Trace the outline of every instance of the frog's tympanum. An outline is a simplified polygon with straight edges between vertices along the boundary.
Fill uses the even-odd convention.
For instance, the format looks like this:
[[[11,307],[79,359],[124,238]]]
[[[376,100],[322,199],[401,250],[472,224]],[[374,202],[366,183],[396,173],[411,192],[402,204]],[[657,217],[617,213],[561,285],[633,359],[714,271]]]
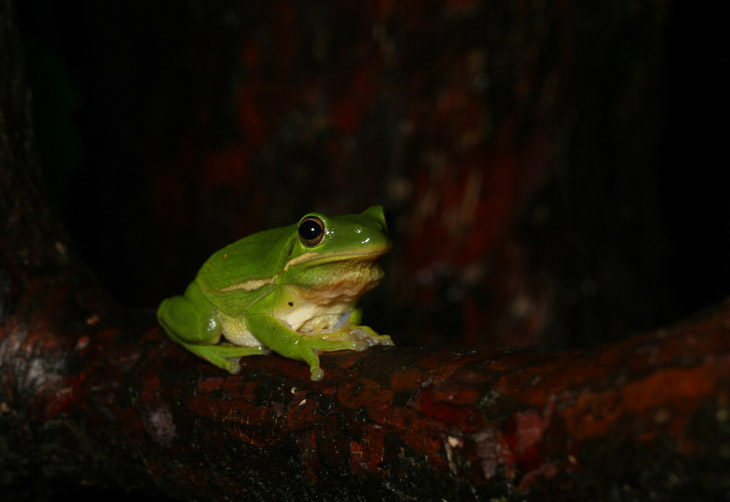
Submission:
[[[170,338],[198,356],[233,374],[239,372],[239,358],[248,355],[265,354],[272,350],[285,357],[301,360],[309,364],[312,381],[323,377],[318,355],[321,351],[364,350],[373,345],[393,345],[390,336],[378,334],[369,327],[360,325],[361,310],[355,306],[362,295],[376,286],[384,276],[377,259],[391,250],[390,227],[382,206],[374,206],[359,214],[329,217],[319,213],[308,213],[296,224],[250,235],[214,253],[203,265],[183,295],[165,299],[158,309],[157,318]]]

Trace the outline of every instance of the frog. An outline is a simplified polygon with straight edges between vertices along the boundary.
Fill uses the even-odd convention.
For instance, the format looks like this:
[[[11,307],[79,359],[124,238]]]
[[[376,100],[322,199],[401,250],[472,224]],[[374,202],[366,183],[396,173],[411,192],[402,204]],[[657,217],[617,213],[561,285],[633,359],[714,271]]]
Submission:
[[[391,336],[379,334],[368,326],[362,325],[362,308],[357,304],[363,295],[378,285],[385,276],[380,259],[392,250],[392,216],[381,206],[375,205],[360,213],[331,217],[319,212],[306,213],[297,223],[252,234],[222,248],[205,261],[182,295],[163,299],[157,311],[157,320],[169,338],[195,355],[232,374],[240,373],[240,359],[247,356],[274,353],[309,364],[311,381],[319,381],[324,376],[319,357],[320,353],[343,350],[362,351],[376,345],[393,346]]]

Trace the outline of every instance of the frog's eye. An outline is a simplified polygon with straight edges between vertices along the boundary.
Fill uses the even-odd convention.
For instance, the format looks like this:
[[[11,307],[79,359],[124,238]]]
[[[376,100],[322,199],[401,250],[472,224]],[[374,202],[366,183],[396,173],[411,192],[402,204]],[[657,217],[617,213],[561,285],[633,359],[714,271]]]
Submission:
[[[325,234],[324,232],[325,228],[324,223],[320,218],[314,217],[307,217],[301,221],[298,228],[298,232],[300,240],[306,247],[313,247],[319,244],[323,239]]]

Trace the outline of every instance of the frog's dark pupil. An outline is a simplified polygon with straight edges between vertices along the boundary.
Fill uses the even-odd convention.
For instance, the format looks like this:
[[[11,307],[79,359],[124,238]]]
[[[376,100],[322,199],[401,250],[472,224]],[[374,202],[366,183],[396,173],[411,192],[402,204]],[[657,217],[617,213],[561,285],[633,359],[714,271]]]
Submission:
[[[312,240],[316,238],[320,233],[321,229],[315,222],[311,221],[306,221],[308,222],[304,222],[300,228],[300,234],[304,239],[308,240]]]
[[[313,219],[307,219],[301,223],[298,229],[298,232],[303,242],[308,245],[315,245],[319,242],[324,230],[323,225],[320,221]]]

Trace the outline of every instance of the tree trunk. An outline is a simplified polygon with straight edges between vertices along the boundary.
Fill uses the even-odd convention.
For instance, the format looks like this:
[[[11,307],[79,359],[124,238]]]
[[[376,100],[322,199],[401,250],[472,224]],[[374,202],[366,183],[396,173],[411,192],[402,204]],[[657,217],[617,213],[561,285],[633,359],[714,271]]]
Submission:
[[[561,353],[533,350],[490,352],[415,348],[374,348],[362,353],[344,352],[322,356],[325,379],[311,383],[307,366],[275,355],[243,359],[241,375],[231,376],[193,357],[165,337],[151,311],[131,311],[113,303],[74,256],[61,226],[48,208],[41,185],[19,47],[9,0],[0,0],[0,208],[3,224],[0,246],[0,468],[3,485],[65,481],[195,500],[548,500],[609,498],[619,500],[667,499],[706,500],[730,491],[730,306],[727,302],[682,325],[637,336],[608,347]]]

